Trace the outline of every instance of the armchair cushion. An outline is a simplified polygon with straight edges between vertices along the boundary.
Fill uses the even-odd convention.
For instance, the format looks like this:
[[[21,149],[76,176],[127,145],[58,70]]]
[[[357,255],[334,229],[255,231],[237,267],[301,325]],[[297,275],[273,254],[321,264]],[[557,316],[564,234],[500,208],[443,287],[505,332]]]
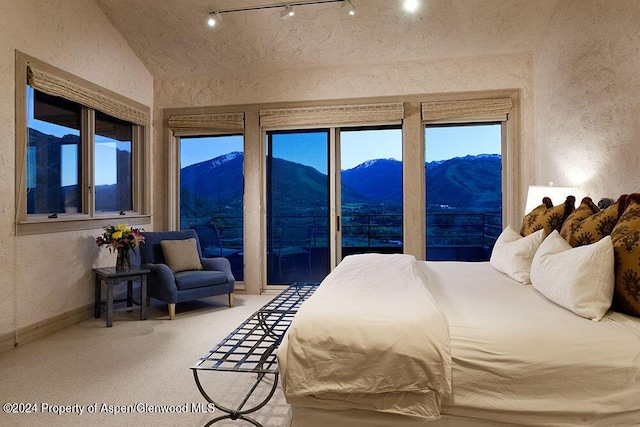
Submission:
[[[164,240],[160,241],[166,263],[174,273],[191,270],[202,270],[203,268],[202,264],[201,264],[196,241],[193,237],[188,239],[178,240]]]
[[[201,271],[193,270],[191,271],[183,271],[175,273],[175,280],[177,289],[180,290],[192,289],[202,287],[210,286],[227,283],[227,275],[221,271]]]

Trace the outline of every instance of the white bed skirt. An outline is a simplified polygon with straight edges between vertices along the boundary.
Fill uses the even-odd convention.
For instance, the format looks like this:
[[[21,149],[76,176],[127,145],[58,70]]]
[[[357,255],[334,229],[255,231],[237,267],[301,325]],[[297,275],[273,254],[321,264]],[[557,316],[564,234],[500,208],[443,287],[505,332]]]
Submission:
[[[475,419],[444,415],[438,420],[427,420],[386,413],[357,410],[338,410],[334,411],[307,407],[290,406],[286,427],[412,427],[524,427],[519,424],[502,423],[496,421]]]

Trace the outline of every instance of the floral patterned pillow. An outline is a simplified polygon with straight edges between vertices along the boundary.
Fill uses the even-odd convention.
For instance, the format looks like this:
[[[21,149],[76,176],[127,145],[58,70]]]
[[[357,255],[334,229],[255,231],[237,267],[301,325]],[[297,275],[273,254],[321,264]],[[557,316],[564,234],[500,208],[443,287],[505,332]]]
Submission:
[[[580,224],[573,229],[568,242],[574,247],[592,244],[598,241],[604,237],[611,234],[619,219],[624,209],[626,197],[626,195],[622,195],[615,203],[583,220]]]
[[[571,241],[571,237],[580,226],[584,220],[601,210],[593,202],[590,197],[583,198],[579,207],[572,211],[562,225],[560,232],[561,237],[565,239],[569,244]]]
[[[554,207],[549,197],[543,198],[543,203],[534,209],[524,217],[520,232],[521,236],[527,236],[539,230],[544,229],[547,236],[554,230],[560,231],[562,225],[570,213],[574,210],[575,200],[575,196],[568,196],[565,203]]]
[[[640,228],[637,228],[628,234],[618,239],[614,245],[615,267],[615,283],[613,299],[613,309],[623,312],[640,318]]]
[[[628,234],[632,231],[640,227],[640,194],[635,193],[629,195],[626,197],[624,210],[611,233],[613,243]]]
[[[613,299],[613,305],[614,309],[640,318],[640,194],[630,194],[626,200],[626,207],[611,234],[614,243],[615,265],[615,285]]]

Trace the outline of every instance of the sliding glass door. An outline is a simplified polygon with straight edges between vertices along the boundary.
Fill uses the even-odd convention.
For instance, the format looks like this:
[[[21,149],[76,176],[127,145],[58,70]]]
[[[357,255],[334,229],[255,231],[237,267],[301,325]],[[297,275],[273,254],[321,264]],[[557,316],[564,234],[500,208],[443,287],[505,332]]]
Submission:
[[[399,125],[398,126],[340,129],[340,152],[341,184],[340,188],[341,212],[341,247],[342,257],[353,254],[370,252],[383,253],[403,253],[402,184],[402,131]]]
[[[331,128],[323,129],[267,132],[267,284],[287,284],[298,281],[321,281],[343,257],[351,254],[371,252],[386,253],[401,253],[403,249],[402,211],[402,135],[400,125],[359,128]]]
[[[318,281],[325,277],[329,270],[329,129],[312,130],[267,132],[267,276],[268,284],[287,284],[298,281]]]

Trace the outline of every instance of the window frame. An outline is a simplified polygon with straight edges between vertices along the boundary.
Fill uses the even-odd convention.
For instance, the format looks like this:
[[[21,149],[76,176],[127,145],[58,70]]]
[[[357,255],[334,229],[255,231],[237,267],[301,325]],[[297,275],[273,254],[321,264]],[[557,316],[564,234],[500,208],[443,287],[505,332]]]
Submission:
[[[265,210],[266,178],[265,163],[266,131],[294,128],[283,124],[265,126],[261,123],[265,110],[286,109],[306,111],[324,107],[328,111],[356,105],[363,106],[384,103],[402,103],[404,112],[401,118],[403,143],[403,217],[404,253],[413,255],[419,259],[425,259],[425,237],[424,152],[425,146],[421,104],[425,102],[469,101],[474,105],[477,100],[500,98],[511,98],[512,106],[503,128],[503,140],[507,143],[503,155],[509,171],[503,202],[503,224],[521,222],[521,195],[524,191],[521,187],[520,157],[521,88],[503,88],[468,92],[441,92],[359,98],[317,100],[307,101],[281,101],[243,104],[164,108],[159,111],[161,117],[157,120],[162,123],[162,141],[166,145],[163,169],[165,178],[160,185],[164,191],[160,212],[156,212],[158,225],[171,229],[176,227],[177,139],[170,125],[170,118],[175,115],[240,114],[244,117],[245,170],[244,223],[245,282],[239,286],[248,293],[255,294],[272,290],[266,286],[266,229]],[[368,119],[346,123],[333,123],[334,127],[367,126],[373,124]],[[326,122],[313,126],[295,125],[297,129],[333,126]]]
[[[462,119],[424,120],[424,110],[423,113],[423,128],[425,144],[425,156],[427,152],[427,142],[426,133],[429,128],[446,127],[456,127],[473,126],[494,125],[500,127],[501,180],[501,213],[500,218],[502,230],[505,224],[505,218],[509,218],[505,208],[505,202],[507,199],[507,188],[510,184],[505,180],[513,178],[513,169],[507,163],[508,160],[505,154],[509,143],[506,128],[509,119],[509,115],[512,107],[508,107],[509,112],[502,114],[495,115],[489,114],[481,114],[473,116],[469,119],[460,118]],[[425,232],[427,231],[426,218],[427,214],[425,208]],[[427,197],[426,180],[425,182],[425,204]],[[425,251],[428,246],[427,238],[425,241]]]
[[[150,115],[150,108],[20,52],[16,50],[15,65],[15,154],[15,235],[28,235],[67,231],[95,229],[114,222],[125,222],[131,225],[141,225],[150,223],[150,184],[148,160],[150,129],[149,123],[141,124],[132,123],[132,139],[131,143],[132,167],[131,181],[132,211],[99,213],[95,213],[94,170],[94,110],[82,104],[81,148],[82,170],[79,178],[80,194],[82,201],[82,211],[77,213],[27,214],[26,182],[27,178],[28,125],[27,116],[27,74],[29,67],[33,66],[58,78],[64,79],[81,88],[98,94],[107,99]],[[107,112],[109,116],[117,117]]]

